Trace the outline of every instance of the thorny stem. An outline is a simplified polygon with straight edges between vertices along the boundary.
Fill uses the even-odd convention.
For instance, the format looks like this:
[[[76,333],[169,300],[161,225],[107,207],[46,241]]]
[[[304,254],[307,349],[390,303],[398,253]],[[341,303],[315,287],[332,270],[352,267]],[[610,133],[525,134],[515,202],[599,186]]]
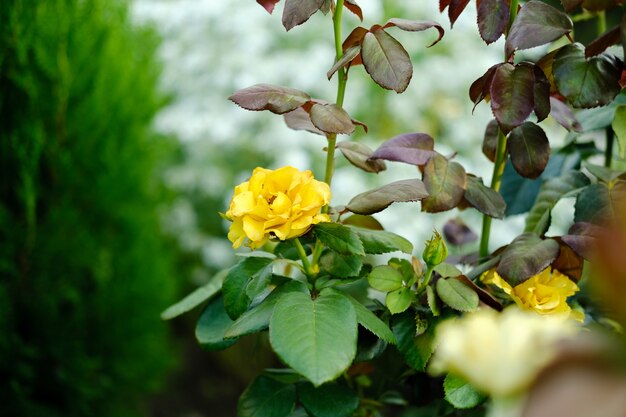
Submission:
[[[499,191],[503,172],[506,161],[506,145],[507,147],[506,135],[499,128],[498,135],[498,139],[491,184],[491,189],[497,192]],[[480,245],[479,250],[479,257],[485,257],[489,255],[489,243],[492,219],[489,215],[484,214],[483,219]],[[511,0],[510,5],[510,14],[508,26],[506,33],[507,35],[517,15],[519,0]],[[507,58],[505,54],[505,61]]]

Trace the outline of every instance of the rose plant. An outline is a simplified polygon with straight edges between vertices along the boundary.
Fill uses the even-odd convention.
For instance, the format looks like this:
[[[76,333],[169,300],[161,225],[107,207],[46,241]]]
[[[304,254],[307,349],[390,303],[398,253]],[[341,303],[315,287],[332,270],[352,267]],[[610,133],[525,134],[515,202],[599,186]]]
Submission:
[[[533,387],[536,375],[560,354],[555,344],[562,338],[571,338],[582,325],[619,329],[625,311],[610,288],[626,288],[618,255],[593,249],[608,239],[623,249],[620,231],[626,206],[626,94],[621,93],[624,77],[623,51],[614,45],[624,45],[626,26],[621,0],[564,0],[558,1],[477,0],[478,32],[487,45],[505,36],[503,61],[491,67],[468,88],[473,106],[487,101],[495,118],[486,128],[482,150],[494,167],[489,187],[455,160],[436,151],[434,139],[426,132],[400,133],[373,150],[358,142],[337,139],[367,125],[352,118],[343,106],[349,73],[362,65],[377,85],[401,94],[412,79],[412,65],[406,49],[391,35],[395,29],[412,32],[435,31],[437,36],[431,46],[445,39],[443,26],[434,21],[414,21],[400,17],[366,27],[358,26],[343,38],[344,9],[363,19],[363,11],[354,0],[284,0],[282,23],[288,31],[318,12],[332,16],[336,57],[326,77],[337,77],[337,95],[334,104],[291,87],[258,84],[235,92],[229,99],[244,109],[282,114],[288,127],[326,137],[326,166],[323,181],[292,167],[255,169],[249,180],[235,187],[234,196],[223,218],[231,222],[228,237],[236,249],[245,243],[253,252],[162,314],[167,320],[205,303],[195,334],[206,350],[225,349],[247,334],[262,333],[286,368],[265,370],[240,396],[238,417],[429,415],[503,415],[508,400]],[[399,202],[419,203],[423,212],[474,209],[484,214],[479,252],[451,257],[444,239],[436,230],[418,257],[411,241],[385,230],[373,215]],[[375,174],[387,168],[386,161],[417,166],[421,177],[402,179],[355,196],[344,205],[330,204],[336,149],[356,168]],[[525,232],[494,252],[489,246],[492,219],[526,212]],[[562,198],[576,198],[572,228],[563,236],[547,236],[553,209]],[[555,149],[540,123],[550,116],[567,130],[566,145]],[[473,236],[466,226],[452,221],[442,228],[449,244],[458,245]],[[439,0],[453,25],[469,4],[469,0]],[[257,0],[270,14],[280,0]],[[526,413],[519,401],[506,412]],[[522,51],[542,47],[532,60]],[[604,151],[604,165],[592,163]]]

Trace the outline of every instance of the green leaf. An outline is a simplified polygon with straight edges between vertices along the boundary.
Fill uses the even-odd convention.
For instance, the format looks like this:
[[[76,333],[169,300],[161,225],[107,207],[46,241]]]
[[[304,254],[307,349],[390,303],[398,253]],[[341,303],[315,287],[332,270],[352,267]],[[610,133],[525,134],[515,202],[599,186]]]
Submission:
[[[359,398],[357,394],[345,386],[334,383],[327,383],[316,388],[312,384],[304,383],[298,387],[298,397],[304,407],[312,417],[351,417],[359,404]]]
[[[536,200],[526,219],[526,225],[524,231],[533,233],[537,235],[543,235],[547,230],[550,224],[551,211],[560,199],[571,195],[579,191],[589,184],[589,180],[585,175],[578,171],[570,171],[561,176],[548,180],[542,185]]]
[[[444,385],[445,399],[457,409],[467,409],[475,407],[486,400],[487,396],[473,388],[467,381],[453,374],[447,374],[444,381]]]
[[[612,128],[615,133],[619,147],[619,155],[622,159],[626,157],[626,106],[618,106],[615,113],[615,116],[612,123]]]
[[[386,297],[385,303],[389,310],[392,314],[396,314],[401,313],[407,310],[410,306],[415,297],[415,293],[409,288],[404,287],[397,290],[389,292]]]
[[[225,333],[233,322],[228,315],[224,307],[224,301],[222,297],[218,297],[213,300],[206,306],[199,319],[196,326],[195,333],[196,339],[203,349],[211,351],[224,349],[235,343],[236,339],[225,340]]]
[[[598,180],[607,184],[611,183],[621,175],[625,172],[615,170],[610,168],[598,165],[592,164],[587,161],[584,161],[583,166],[591,175],[595,176]]]
[[[363,256],[359,255],[341,255],[331,250],[326,250],[321,257],[319,261],[319,264],[322,270],[334,277],[341,278],[345,278],[358,276],[363,264]]]
[[[449,210],[457,206],[462,200],[466,186],[466,174],[464,168],[458,163],[449,161],[444,157],[440,155],[436,155],[428,161],[424,168],[423,180],[428,196],[422,200],[422,210],[431,213],[439,212]]]
[[[424,371],[434,349],[433,343],[434,339],[434,333],[436,325],[435,321],[430,322],[426,331],[418,336],[416,336],[416,327],[415,314],[410,311],[408,311],[393,317],[392,330],[398,342],[397,346],[404,358],[407,364],[418,371]]]
[[[583,108],[589,108],[607,105],[613,100],[620,90],[619,82],[621,73],[620,67],[616,59],[607,55],[602,55],[588,59],[585,58],[583,45],[578,44],[563,46],[556,55],[553,65],[553,73],[558,90],[574,107]]]
[[[526,122],[512,130],[508,138],[508,146],[513,166],[520,175],[526,178],[536,179],[543,172],[547,165],[550,154],[550,147],[548,139],[542,128],[531,122]]]
[[[313,230],[316,237],[325,245],[330,249],[338,253],[346,255],[365,255],[363,244],[356,233],[349,227],[333,222],[324,222],[316,225]]]
[[[311,99],[309,95],[299,90],[283,87],[266,84],[259,84],[240,90],[239,90],[229,97],[229,99],[244,109],[255,111],[268,110],[277,114],[283,114],[294,110],[301,106]]]
[[[475,175],[468,174],[466,178],[467,181],[466,188],[464,195],[465,200],[482,213],[492,217],[500,219],[504,217],[506,205],[501,195],[497,192],[483,184],[481,179],[474,176]]]
[[[292,280],[273,290],[267,298],[258,305],[242,314],[228,329],[225,334],[225,339],[234,338],[261,331],[266,330],[269,326],[270,319],[274,308],[279,299],[285,294],[296,292],[300,292],[306,294],[310,294],[306,284],[299,281]]]
[[[382,161],[369,159],[372,155],[373,151],[367,146],[357,142],[342,141],[337,143],[336,147],[340,150],[346,159],[353,165],[367,172],[376,173],[386,170],[386,164]]]
[[[396,268],[386,265],[379,265],[372,269],[368,277],[368,283],[373,288],[383,292],[388,292],[397,290],[401,288],[403,284],[403,276]]]
[[[606,184],[600,183],[592,184],[584,189],[577,197],[575,205],[575,211],[574,222],[585,222],[597,224],[605,224],[616,218],[626,212],[626,181],[617,180],[609,186]]]
[[[438,300],[434,290],[432,286],[430,285],[426,287],[427,301],[429,307],[434,317],[435,316],[436,317],[440,315],[440,310]]]
[[[516,238],[503,252],[497,270],[504,280],[514,287],[542,271],[550,265],[559,254],[559,245],[555,240],[549,239],[543,240],[536,235],[531,233],[524,233]]]
[[[383,226],[373,216],[365,215],[354,214],[347,217],[342,220],[342,224],[350,226],[355,226],[361,228],[372,230],[384,230]]]
[[[356,313],[357,320],[359,324],[378,337],[388,343],[396,344],[396,338],[386,323],[379,318],[371,311],[358,301],[349,295],[344,293],[339,293],[338,291],[334,290],[349,300],[352,304]]]
[[[411,202],[421,200],[428,196],[424,183],[417,179],[411,179],[409,180],[400,180],[360,194],[351,199],[346,208],[353,213],[365,215],[372,214],[382,211],[394,202]]]
[[[509,6],[507,0],[482,0],[478,6],[477,10],[478,16],[478,24],[480,36],[487,44],[491,44],[499,39],[503,33],[509,20]]]
[[[531,48],[551,42],[572,31],[574,25],[568,15],[549,5],[540,1],[532,0],[523,5],[510,29],[505,46],[507,57],[511,55],[516,49],[522,50]]]
[[[534,109],[534,95],[533,93],[535,81],[534,71],[531,65],[524,63],[515,66],[509,63],[505,63],[496,68],[490,88],[491,102],[492,112],[504,132],[508,132],[525,121]]]
[[[333,133],[350,134],[354,132],[355,127],[348,113],[340,107],[334,104],[329,104],[315,103],[311,108],[309,112],[311,121],[315,127],[326,133]]]
[[[171,306],[161,313],[161,318],[164,320],[168,320],[181,315],[193,309],[212,297],[220,291],[222,284],[227,273],[227,270],[222,270],[212,277],[208,283],[198,288],[194,291],[178,302]]]
[[[444,278],[457,276],[462,275],[462,273],[456,266],[446,263],[441,263],[434,268],[434,271],[441,275]]]
[[[270,342],[274,350],[286,364],[304,376],[316,386],[320,385],[333,379],[343,372],[350,365],[356,354],[357,328],[356,314],[352,305],[347,299],[336,294],[322,292],[315,300],[303,293],[294,293],[280,299],[275,308],[270,321]]]
[[[408,254],[411,254],[413,250],[413,245],[406,239],[398,235],[388,231],[367,229],[359,227],[350,226],[357,234],[363,244],[365,253],[370,254],[379,254],[397,251],[401,251]]]
[[[287,31],[305,22],[317,11],[323,6],[325,0],[285,0],[285,6],[283,12],[282,21],[283,25]]]
[[[441,279],[437,280],[436,287],[437,293],[443,302],[452,308],[459,311],[466,312],[473,311],[478,307],[479,301],[478,294],[462,282],[454,278],[446,279]]]
[[[363,63],[366,70],[377,84],[386,89],[394,90],[398,93],[402,93],[407,87],[411,79],[413,70],[409,55],[400,43],[394,38],[381,29],[377,29],[367,33],[363,39],[361,54]]]
[[[234,320],[238,318],[249,306],[252,299],[247,291],[247,287],[253,276],[258,275],[265,277],[268,272],[271,268],[272,259],[263,257],[247,257],[231,268],[222,286],[224,298],[224,303],[229,316]]]
[[[261,375],[244,391],[239,400],[237,408],[237,417],[285,417],[289,416],[295,406],[296,398],[296,387],[292,384],[284,384],[265,375]]]

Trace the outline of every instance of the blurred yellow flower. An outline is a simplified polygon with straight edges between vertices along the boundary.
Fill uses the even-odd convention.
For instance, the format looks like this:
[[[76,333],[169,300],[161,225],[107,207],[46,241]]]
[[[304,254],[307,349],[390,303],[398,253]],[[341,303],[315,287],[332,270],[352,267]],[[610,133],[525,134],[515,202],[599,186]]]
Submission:
[[[313,224],[330,221],[329,215],[320,213],[321,208],[329,203],[331,196],[328,184],[315,180],[310,170],[302,171],[289,166],[274,170],[270,170],[259,167],[254,170],[250,180],[235,187],[234,194],[228,210],[225,214],[232,222],[228,236],[234,248],[240,247],[247,238],[249,247],[253,249],[261,246],[271,237],[276,237],[282,241],[304,235]]]
[[[501,314],[491,309],[482,309],[459,318],[445,321],[436,328],[436,349],[429,368],[430,373],[438,374],[449,372],[465,379],[475,388],[495,397],[506,397],[520,393],[531,384],[539,371],[553,359],[556,353],[556,342],[572,335],[577,331],[577,327],[571,320],[564,321],[554,317],[543,317],[523,311],[516,307],[508,307]]]
[[[493,269],[486,271],[481,278],[484,283],[493,285],[501,289],[512,298],[520,308],[525,309],[532,310],[542,315],[559,315],[563,317],[568,317],[582,322],[584,319],[584,314],[579,311],[571,309],[567,302],[567,298],[579,291],[579,287],[571,280],[566,276],[555,269],[548,267],[540,273],[518,285],[513,287],[508,283]]]

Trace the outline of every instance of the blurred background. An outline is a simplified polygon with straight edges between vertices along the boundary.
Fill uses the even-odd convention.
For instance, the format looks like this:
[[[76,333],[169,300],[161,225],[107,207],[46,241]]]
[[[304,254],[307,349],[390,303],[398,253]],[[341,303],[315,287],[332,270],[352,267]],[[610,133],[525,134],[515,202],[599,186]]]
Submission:
[[[245,112],[226,99],[234,91],[260,82],[295,87],[321,99],[334,100],[335,82],[324,77],[334,60],[331,17],[318,13],[307,23],[286,34],[280,22],[282,1],[271,16],[253,0],[4,0],[0,9],[0,411],[1,416],[233,416],[238,395],[263,367],[279,365],[256,336],[222,353],[201,352],[193,337],[198,310],[169,322],[160,321],[160,312],[233,262],[235,255],[226,239],[227,227],[217,213],[226,209],[234,185],[246,179],[255,166],[274,168],[289,164],[322,177],[325,139],[306,132],[289,130],[276,114]],[[361,66],[351,70],[345,107],[353,117],[369,124],[369,135],[360,131],[351,138],[373,147],[402,132],[426,132],[434,137],[438,151],[456,156],[468,171],[490,180],[491,165],[480,151],[484,129],[491,116],[486,104],[473,111],[467,93],[470,83],[501,58],[502,43],[486,47],[478,36],[473,6],[436,47],[426,48],[436,37],[435,31],[416,33],[392,31],[413,57],[414,78],[404,95],[384,90],[372,82]],[[418,205],[396,205],[378,217],[385,227],[410,239],[419,249],[434,227],[441,229],[448,218],[459,217],[479,233],[480,216],[469,210],[433,216],[420,213]],[[359,172],[339,155],[333,188],[333,205],[345,204],[355,194],[388,182],[417,176],[415,167],[388,164],[388,170],[377,175]],[[366,27],[392,17],[439,20],[448,30],[447,18],[439,15],[436,0],[415,2],[360,0]],[[523,228],[521,217],[494,222],[492,248],[506,243]],[[344,29],[346,36],[360,21],[346,12]],[[556,141],[565,134],[553,125]]]

